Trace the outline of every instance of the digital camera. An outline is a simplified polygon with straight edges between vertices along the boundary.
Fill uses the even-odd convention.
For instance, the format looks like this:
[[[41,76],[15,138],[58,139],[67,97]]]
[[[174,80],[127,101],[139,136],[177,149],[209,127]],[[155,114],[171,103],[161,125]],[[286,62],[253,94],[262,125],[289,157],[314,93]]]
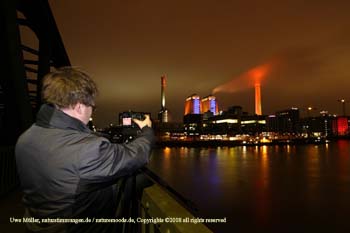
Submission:
[[[141,112],[127,111],[119,114],[119,124],[121,127],[121,134],[120,132],[118,141],[127,143],[131,141],[140,133],[140,129],[138,125],[132,120],[134,119],[143,120],[145,119],[145,115],[149,115],[150,117],[150,113]]]
[[[144,120],[147,113],[142,112],[126,111],[128,112],[124,112],[119,115],[120,125],[121,125],[126,128],[138,128],[138,126],[133,120],[133,119]]]

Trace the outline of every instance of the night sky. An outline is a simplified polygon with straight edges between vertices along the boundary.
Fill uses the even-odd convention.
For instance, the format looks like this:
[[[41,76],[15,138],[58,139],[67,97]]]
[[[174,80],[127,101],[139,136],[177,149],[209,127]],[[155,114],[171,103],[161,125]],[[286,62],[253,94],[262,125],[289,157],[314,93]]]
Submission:
[[[232,105],[241,105],[246,112],[254,113],[254,89],[251,81],[256,73],[260,71],[263,115],[292,107],[299,107],[303,115],[307,106],[315,107],[314,115],[323,110],[339,114],[343,111],[337,99],[344,98],[350,102],[350,13],[350,1],[344,0],[302,0],[271,1],[251,0],[203,0],[199,1],[183,0],[112,0],[90,1],[49,0],[50,4],[67,51],[73,65],[82,68],[92,75],[99,87],[100,92],[97,102],[98,108],[94,119],[97,127],[103,127],[112,122],[116,122],[118,112],[130,110],[151,112],[154,119],[160,108],[160,76],[167,75],[166,106],[172,114],[175,121],[182,121],[185,98],[195,93],[203,97],[215,92],[221,111]],[[350,113],[350,105],[347,112]]]

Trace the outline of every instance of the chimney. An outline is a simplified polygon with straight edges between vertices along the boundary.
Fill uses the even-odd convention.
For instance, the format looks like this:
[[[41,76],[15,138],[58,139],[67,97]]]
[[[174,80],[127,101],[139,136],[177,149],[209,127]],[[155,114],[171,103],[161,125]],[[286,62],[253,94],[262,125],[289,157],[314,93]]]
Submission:
[[[258,115],[262,115],[261,102],[261,90],[260,90],[261,88],[259,83],[256,83],[255,86],[255,114]]]
[[[166,76],[164,75],[162,76],[161,77],[161,110],[164,110],[165,108],[165,94],[166,80]]]
[[[165,94],[166,80],[166,76],[164,75],[162,76],[161,77],[161,109],[158,114],[158,120],[163,123],[169,122],[169,113],[165,106]]]

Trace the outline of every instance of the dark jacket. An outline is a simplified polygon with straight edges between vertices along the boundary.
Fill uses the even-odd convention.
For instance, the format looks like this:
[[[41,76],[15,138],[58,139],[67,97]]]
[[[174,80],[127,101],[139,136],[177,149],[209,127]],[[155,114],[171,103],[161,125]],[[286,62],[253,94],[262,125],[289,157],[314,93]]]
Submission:
[[[106,139],[95,135],[80,121],[49,105],[43,105],[38,114],[36,123],[19,137],[16,147],[16,157],[17,167],[24,195],[23,200],[26,209],[25,217],[33,217],[37,219],[74,219],[113,218],[116,210],[116,179],[134,172],[148,162],[154,136],[153,130],[148,127],[144,127],[139,137],[127,144],[113,144]],[[77,232],[76,226],[80,225],[81,232],[108,232],[109,225],[99,224],[64,224],[30,223],[26,225],[32,232]]]

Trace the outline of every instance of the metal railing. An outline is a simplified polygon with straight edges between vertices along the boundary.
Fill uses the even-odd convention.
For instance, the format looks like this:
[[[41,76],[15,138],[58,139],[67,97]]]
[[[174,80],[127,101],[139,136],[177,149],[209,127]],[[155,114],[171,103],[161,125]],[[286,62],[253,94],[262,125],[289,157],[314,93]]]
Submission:
[[[199,232],[204,233],[212,233],[212,231],[208,228],[204,224],[195,222],[196,217],[194,216],[185,208],[178,202],[166,191],[160,186],[156,184],[152,185],[154,186],[149,187],[144,190],[141,202],[141,216],[138,220],[142,222],[141,232],[146,233],[195,233]]]
[[[195,233],[199,232],[204,233],[213,233],[205,224],[196,222],[196,217],[193,212],[198,211],[194,203],[184,197],[168,185],[168,184],[147,168],[142,168],[143,172],[155,183],[151,186],[144,189],[140,203],[140,216],[137,220],[141,225],[141,233]]]

